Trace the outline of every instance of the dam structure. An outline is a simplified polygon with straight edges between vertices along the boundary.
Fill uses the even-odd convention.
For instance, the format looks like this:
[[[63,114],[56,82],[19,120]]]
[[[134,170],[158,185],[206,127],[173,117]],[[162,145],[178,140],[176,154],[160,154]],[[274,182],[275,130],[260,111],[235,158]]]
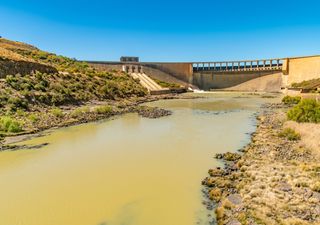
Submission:
[[[296,82],[299,82],[320,77],[320,56],[314,56],[283,58],[278,58],[255,60],[223,61],[201,62],[139,62],[139,57],[122,57],[120,61],[116,62],[100,61],[86,61],[97,68],[106,69],[114,69],[121,70],[133,75],[140,80],[147,80],[147,83],[152,83],[152,79],[165,81],[171,83],[175,83],[185,87],[198,88],[204,90],[223,90],[246,91],[259,91],[278,92]],[[156,86],[152,84],[148,89],[152,86]]]
[[[167,88],[163,88],[151,78],[143,72],[142,66],[138,65],[123,65],[122,67],[122,71],[124,71],[132,76],[133,78],[138,79],[139,79],[141,84],[148,90],[150,94],[163,94],[170,93],[170,90]]]

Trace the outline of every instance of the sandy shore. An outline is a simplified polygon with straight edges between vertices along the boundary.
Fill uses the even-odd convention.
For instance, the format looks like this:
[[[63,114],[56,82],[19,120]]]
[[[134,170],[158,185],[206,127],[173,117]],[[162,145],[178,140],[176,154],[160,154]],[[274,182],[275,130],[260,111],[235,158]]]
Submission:
[[[228,153],[215,156],[225,162],[225,168],[214,168],[209,170],[209,176],[202,182],[205,186],[204,192],[208,200],[204,202],[208,209],[215,210],[216,222],[220,225],[225,224],[230,225],[251,224],[282,225],[320,224],[320,124],[301,124],[286,121],[285,111],[287,110],[283,104],[264,105],[263,112],[258,118],[258,126],[256,131],[252,136],[252,142],[240,151],[244,153]],[[301,135],[301,140],[289,140],[285,137],[280,137],[279,133],[287,126],[295,130]]]

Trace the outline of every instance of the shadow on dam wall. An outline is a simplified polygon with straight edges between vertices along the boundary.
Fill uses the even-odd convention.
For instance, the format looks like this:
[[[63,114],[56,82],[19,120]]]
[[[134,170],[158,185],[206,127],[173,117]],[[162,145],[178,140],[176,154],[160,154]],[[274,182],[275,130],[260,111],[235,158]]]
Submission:
[[[218,89],[223,89],[245,91],[268,91],[277,92],[281,90],[282,84],[282,67],[277,67],[272,64],[265,68],[250,70],[250,68],[243,68],[239,71],[198,71],[193,69],[193,63],[143,63],[146,72],[146,68],[154,68],[186,83],[190,86],[196,88],[196,87],[203,90]],[[156,78],[161,80],[161,77]]]
[[[282,83],[282,72],[278,71],[248,71],[244,72],[210,73],[199,73],[195,72],[193,75],[193,79],[192,83],[201,89],[205,90],[216,89],[223,89],[245,91],[280,91]]]

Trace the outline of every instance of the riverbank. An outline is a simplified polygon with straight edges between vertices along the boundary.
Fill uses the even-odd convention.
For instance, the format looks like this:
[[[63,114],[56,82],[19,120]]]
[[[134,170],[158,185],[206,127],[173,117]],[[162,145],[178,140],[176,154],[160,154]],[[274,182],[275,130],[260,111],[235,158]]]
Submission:
[[[234,153],[219,154],[216,157],[224,161],[226,167],[210,169],[209,176],[203,182],[206,188],[204,192],[209,201],[204,202],[208,209],[215,209],[216,219],[218,224],[238,225],[243,224],[265,224],[270,225],[275,224],[320,224],[320,155],[319,148],[320,124],[300,124],[286,120],[285,112],[289,109],[284,104],[270,104],[263,107],[263,111],[258,118],[257,130],[252,136],[252,140],[250,144],[241,150],[244,154]]]
[[[156,96],[152,95],[148,95],[144,97],[134,98],[118,101],[95,101],[76,106],[77,105],[63,106],[59,108],[56,107],[40,109],[36,112],[32,112],[32,114],[26,113],[22,113],[15,116],[16,120],[23,124],[24,128],[23,132],[13,133],[8,133],[4,135],[0,145],[0,150],[16,150],[21,148],[25,148],[25,146],[21,146],[9,145],[38,135],[40,132],[55,128],[66,127],[110,118],[128,113],[138,113],[140,116],[148,118],[157,118],[172,115],[171,111],[154,107],[143,106],[144,103],[168,99],[189,99],[194,97],[175,94],[168,94],[166,95],[160,95]],[[31,114],[34,118],[30,118]]]

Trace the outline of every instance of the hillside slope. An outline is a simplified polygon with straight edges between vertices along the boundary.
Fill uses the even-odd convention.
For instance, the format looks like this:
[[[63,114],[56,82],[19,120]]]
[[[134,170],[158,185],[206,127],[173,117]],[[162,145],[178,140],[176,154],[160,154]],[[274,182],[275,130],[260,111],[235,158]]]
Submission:
[[[124,72],[116,71],[98,71],[86,63],[80,62],[69,58],[46,52],[27,44],[12,41],[0,38],[0,73],[3,79],[0,79],[0,132],[8,130],[8,116],[11,123],[15,118],[23,127],[23,124],[31,124],[29,120],[35,120],[34,118],[28,119],[32,115],[39,117],[39,114],[47,113],[53,109],[57,111],[62,107],[68,106],[69,108],[94,102],[106,102],[110,101],[117,102],[126,101],[131,98],[143,97],[147,94],[147,90],[141,86],[139,82]],[[60,113],[54,113],[58,118]],[[48,120],[48,118],[43,118],[43,120]]]
[[[34,105],[38,104],[51,105],[60,105],[68,103],[79,103],[82,101],[111,99],[124,98],[134,96],[144,96],[146,93],[145,89],[135,80],[130,76],[121,72],[109,72],[97,71],[86,63],[79,62],[69,58],[42,51],[32,46],[26,44],[0,39],[0,47],[2,50],[0,54],[1,59],[0,64],[1,70],[6,71],[5,80],[1,81],[0,86],[1,100],[0,104],[8,108],[7,100],[10,104],[10,99],[15,98],[28,104]],[[39,67],[44,71],[38,71]]]

